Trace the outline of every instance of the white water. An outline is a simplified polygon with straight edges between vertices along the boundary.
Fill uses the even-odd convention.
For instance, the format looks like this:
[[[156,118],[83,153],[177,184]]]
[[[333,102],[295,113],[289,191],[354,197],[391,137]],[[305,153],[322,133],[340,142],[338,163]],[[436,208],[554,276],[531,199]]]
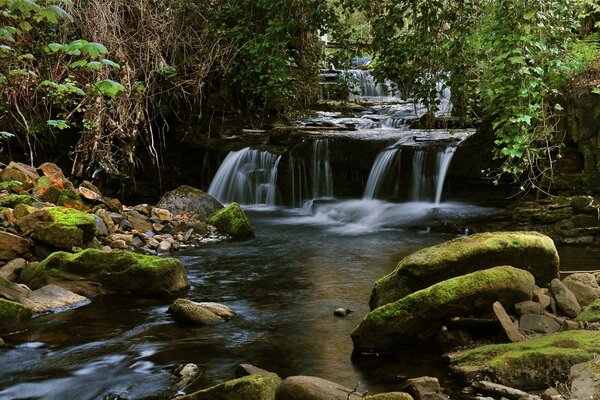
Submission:
[[[369,177],[364,191],[363,198],[367,200],[376,198],[380,193],[381,187],[388,176],[393,162],[397,154],[400,157],[400,150],[396,149],[386,149],[378,154],[369,175]]]
[[[329,140],[325,139],[315,139],[312,144],[313,149],[312,156],[312,167],[311,171],[312,181],[312,199],[325,198],[333,198],[333,172],[330,164],[329,151]]]
[[[265,151],[247,148],[229,153],[219,168],[208,189],[208,193],[222,203],[238,202],[242,204],[262,204],[272,206],[276,205],[276,189],[277,169],[281,156]]]
[[[438,153],[438,166],[439,164],[436,186],[435,204],[438,205],[440,204],[446,176],[452,159],[456,151],[456,147],[447,147],[443,153],[442,152]]]
[[[426,151],[422,150],[416,150],[413,156],[412,169],[412,201],[418,201],[424,199],[424,188],[426,181],[426,177],[424,174],[424,163],[425,159]]]

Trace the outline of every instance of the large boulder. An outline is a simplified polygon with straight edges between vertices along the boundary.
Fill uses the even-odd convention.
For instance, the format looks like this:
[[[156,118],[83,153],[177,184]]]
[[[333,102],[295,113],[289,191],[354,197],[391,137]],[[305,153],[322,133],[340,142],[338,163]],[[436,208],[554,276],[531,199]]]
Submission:
[[[176,398],[180,400],[238,400],[242,399],[247,400],[275,400],[275,394],[281,382],[281,378],[273,373],[264,372],[266,373],[257,373],[240,378],[228,381],[213,387],[195,392],[181,397]]]
[[[11,260],[28,251],[30,244],[29,240],[25,239],[21,237],[4,231],[0,231],[0,261]]]
[[[531,299],[535,283],[532,275],[527,271],[507,266],[500,266],[445,280],[425,289],[413,293],[393,303],[389,303],[370,312],[357,327],[352,334],[355,352],[387,351],[402,348],[409,348],[433,338],[451,317],[480,315],[485,312],[491,312],[493,303],[499,301],[506,307],[522,301]]]
[[[157,207],[168,210],[175,215],[184,214],[192,215],[201,221],[205,221],[214,213],[224,206],[211,196],[199,189],[184,185],[172,191],[165,193],[157,205]]]
[[[84,287],[88,281],[99,283],[105,292],[127,292],[144,295],[167,295],[180,291],[188,286],[186,270],[178,259],[149,256],[126,251],[105,251],[93,249],[87,249],[75,254],[60,252],[54,253],[40,263],[26,266],[21,273],[21,280],[31,288],[36,289],[51,283],[60,286],[64,286],[77,293],[81,293],[70,282],[81,283]]]
[[[32,311],[24,305],[15,302],[0,298],[0,333],[10,332],[20,330],[25,328],[27,323],[32,315]]]
[[[566,331],[517,343],[482,346],[453,356],[453,371],[469,380],[468,376],[474,377],[478,380],[485,379],[522,390],[543,390],[556,384],[556,382],[568,382],[570,366],[591,360],[600,352],[600,331],[579,331]]]
[[[188,299],[179,298],[172,303],[167,311],[176,321],[199,324],[207,324],[230,320],[236,316],[236,313],[229,307],[221,304],[209,302],[195,302]]]
[[[87,298],[57,286],[53,285],[48,285],[30,292],[27,292],[19,296],[19,302],[27,307],[36,313],[42,313],[60,310],[82,306],[87,304],[90,302]]]
[[[17,226],[24,233],[31,233],[31,238],[35,240],[52,246],[59,249],[70,250],[74,247],[80,247],[92,240],[97,233],[96,222],[95,218],[90,214],[70,208],[55,206],[57,207],[46,207],[23,216],[17,220]]]
[[[253,237],[254,236],[254,232],[250,225],[248,218],[238,203],[233,202],[211,215],[207,222],[217,228],[222,233],[224,233],[232,237],[241,239]]]
[[[0,181],[17,181],[22,183],[18,186],[13,186],[13,189],[18,191],[23,190],[27,190],[33,187],[34,182],[40,177],[34,167],[29,166],[29,165],[17,162],[10,162],[9,165],[0,172]]]
[[[362,395],[358,393],[353,389],[341,385],[318,377],[308,376],[292,376],[285,379],[278,388],[276,396],[276,400],[354,400],[361,399]]]
[[[596,300],[600,298],[600,286],[598,284],[594,275],[590,273],[575,273],[568,276],[562,281],[565,286],[570,289],[575,296],[580,306],[585,307],[592,303]]]
[[[508,265],[526,270],[532,273],[538,285],[544,285],[559,276],[559,256],[551,238],[536,232],[495,232],[476,234],[471,236],[458,238],[441,244],[423,249],[404,258],[393,271],[376,282],[371,294],[370,305],[371,309],[393,302],[411,293],[446,279],[483,269],[501,265]]]
[[[600,322],[600,298],[586,307],[575,319],[576,321],[585,322]]]

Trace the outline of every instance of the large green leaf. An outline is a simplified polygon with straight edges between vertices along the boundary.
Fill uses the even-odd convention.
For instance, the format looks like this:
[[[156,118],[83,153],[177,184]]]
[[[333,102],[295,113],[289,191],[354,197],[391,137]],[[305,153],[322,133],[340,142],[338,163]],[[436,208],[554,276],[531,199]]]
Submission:
[[[97,82],[93,85],[96,90],[101,94],[111,97],[115,97],[121,91],[125,90],[125,87],[119,83],[109,79]]]

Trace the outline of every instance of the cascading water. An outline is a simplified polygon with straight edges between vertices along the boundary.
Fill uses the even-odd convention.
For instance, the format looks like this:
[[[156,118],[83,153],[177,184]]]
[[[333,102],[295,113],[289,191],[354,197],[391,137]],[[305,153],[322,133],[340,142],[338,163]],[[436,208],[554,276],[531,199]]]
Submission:
[[[249,148],[229,153],[219,168],[208,189],[208,193],[223,203],[238,202],[242,204],[265,205],[274,206],[276,199],[276,189],[277,169],[281,156],[267,151]]]
[[[456,147],[448,147],[442,152],[438,153],[438,175],[436,185],[435,205],[440,205],[444,185],[447,172],[449,168],[451,162],[456,150]]]
[[[391,148],[393,149],[386,149],[378,154],[371,170],[369,176],[363,195],[363,199],[374,199],[381,195],[381,189],[390,174],[394,160],[401,155],[401,151],[398,149]]]
[[[311,171],[312,181],[312,199],[325,198],[333,198],[333,177],[329,155],[329,140],[325,139],[315,139],[313,143],[312,167]]]
[[[424,174],[424,164],[426,153],[426,151],[422,150],[418,150],[414,152],[412,166],[412,201],[418,201],[424,199],[424,189],[426,181],[426,177]]]

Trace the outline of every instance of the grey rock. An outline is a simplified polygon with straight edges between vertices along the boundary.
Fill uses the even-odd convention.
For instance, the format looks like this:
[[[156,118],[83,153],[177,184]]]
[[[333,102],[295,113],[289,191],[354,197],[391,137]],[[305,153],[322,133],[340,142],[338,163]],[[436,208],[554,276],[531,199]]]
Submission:
[[[221,304],[209,302],[195,302],[188,299],[179,298],[172,303],[167,311],[176,321],[200,324],[204,324],[230,320],[236,316],[236,313],[230,308]]]
[[[27,264],[26,260],[22,258],[18,258],[10,261],[1,267],[0,268],[0,277],[14,282],[19,274],[21,269]]]
[[[183,185],[172,191],[166,193],[161,199],[157,205],[157,207],[168,210],[174,215],[178,215],[184,213],[191,215],[195,215],[199,220],[204,221],[210,216],[224,206],[211,196],[201,190],[188,186]]]
[[[519,316],[527,314],[543,314],[543,308],[541,304],[537,302],[531,301],[524,301],[514,305],[515,310]]]
[[[237,365],[239,366],[235,369],[235,374],[237,378],[254,374],[259,373],[267,373],[268,371],[250,364],[248,364],[244,363],[244,364]]]
[[[361,394],[356,392],[355,390],[321,378],[309,376],[292,376],[285,379],[281,384],[277,390],[275,400],[357,400],[362,398]]]
[[[163,240],[158,246],[157,251],[160,253],[168,253],[170,252],[172,248],[172,244],[171,242],[167,240]]]
[[[543,315],[535,314],[526,314],[521,316],[519,323],[521,331],[530,331],[540,333],[552,333],[559,332],[563,326],[557,322],[557,321]]]
[[[581,312],[581,308],[577,301],[575,295],[558,279],[553,279],[551,282],[551,289],[559,309],[568,317],[574,318]]]
[[[42,313],[52,311],[56,311],[60,309],[78,307],[89,304],[89,299],[57,286],[53,285],[48,285],[34,291],[25,293],[19,296],[19,302],[29,308],[36,313]]]
[[[593,274],[589,273],[575,273],[568,276],[562,281],[564,285],[572,291],[581,307],[586,307],[600,297],[600,288]]]
[[[351,313],[353,311],[348,308],[338,308],[334,310],[334,315],[339,317],[343,317]]]
[[[95,214],[92,214],[95,220],[96,226],[97,231],[99,236],[108,236],[109,234],[108,228],[101,217]]]
[[[579,364],[573,365],[570,370],[569,380],[570,382],[570,393],[572,399],[596,399],[600,398],[600,380],[598,380],[598,364],[600,361],[600,357],[597,356],[595,360]]]
[[[448,397],[442,394],[438,379],[434,377],[424,376],[422,377],[407,379],[404,389],[407,392],[417,400],[436,400],[447,399]]]

